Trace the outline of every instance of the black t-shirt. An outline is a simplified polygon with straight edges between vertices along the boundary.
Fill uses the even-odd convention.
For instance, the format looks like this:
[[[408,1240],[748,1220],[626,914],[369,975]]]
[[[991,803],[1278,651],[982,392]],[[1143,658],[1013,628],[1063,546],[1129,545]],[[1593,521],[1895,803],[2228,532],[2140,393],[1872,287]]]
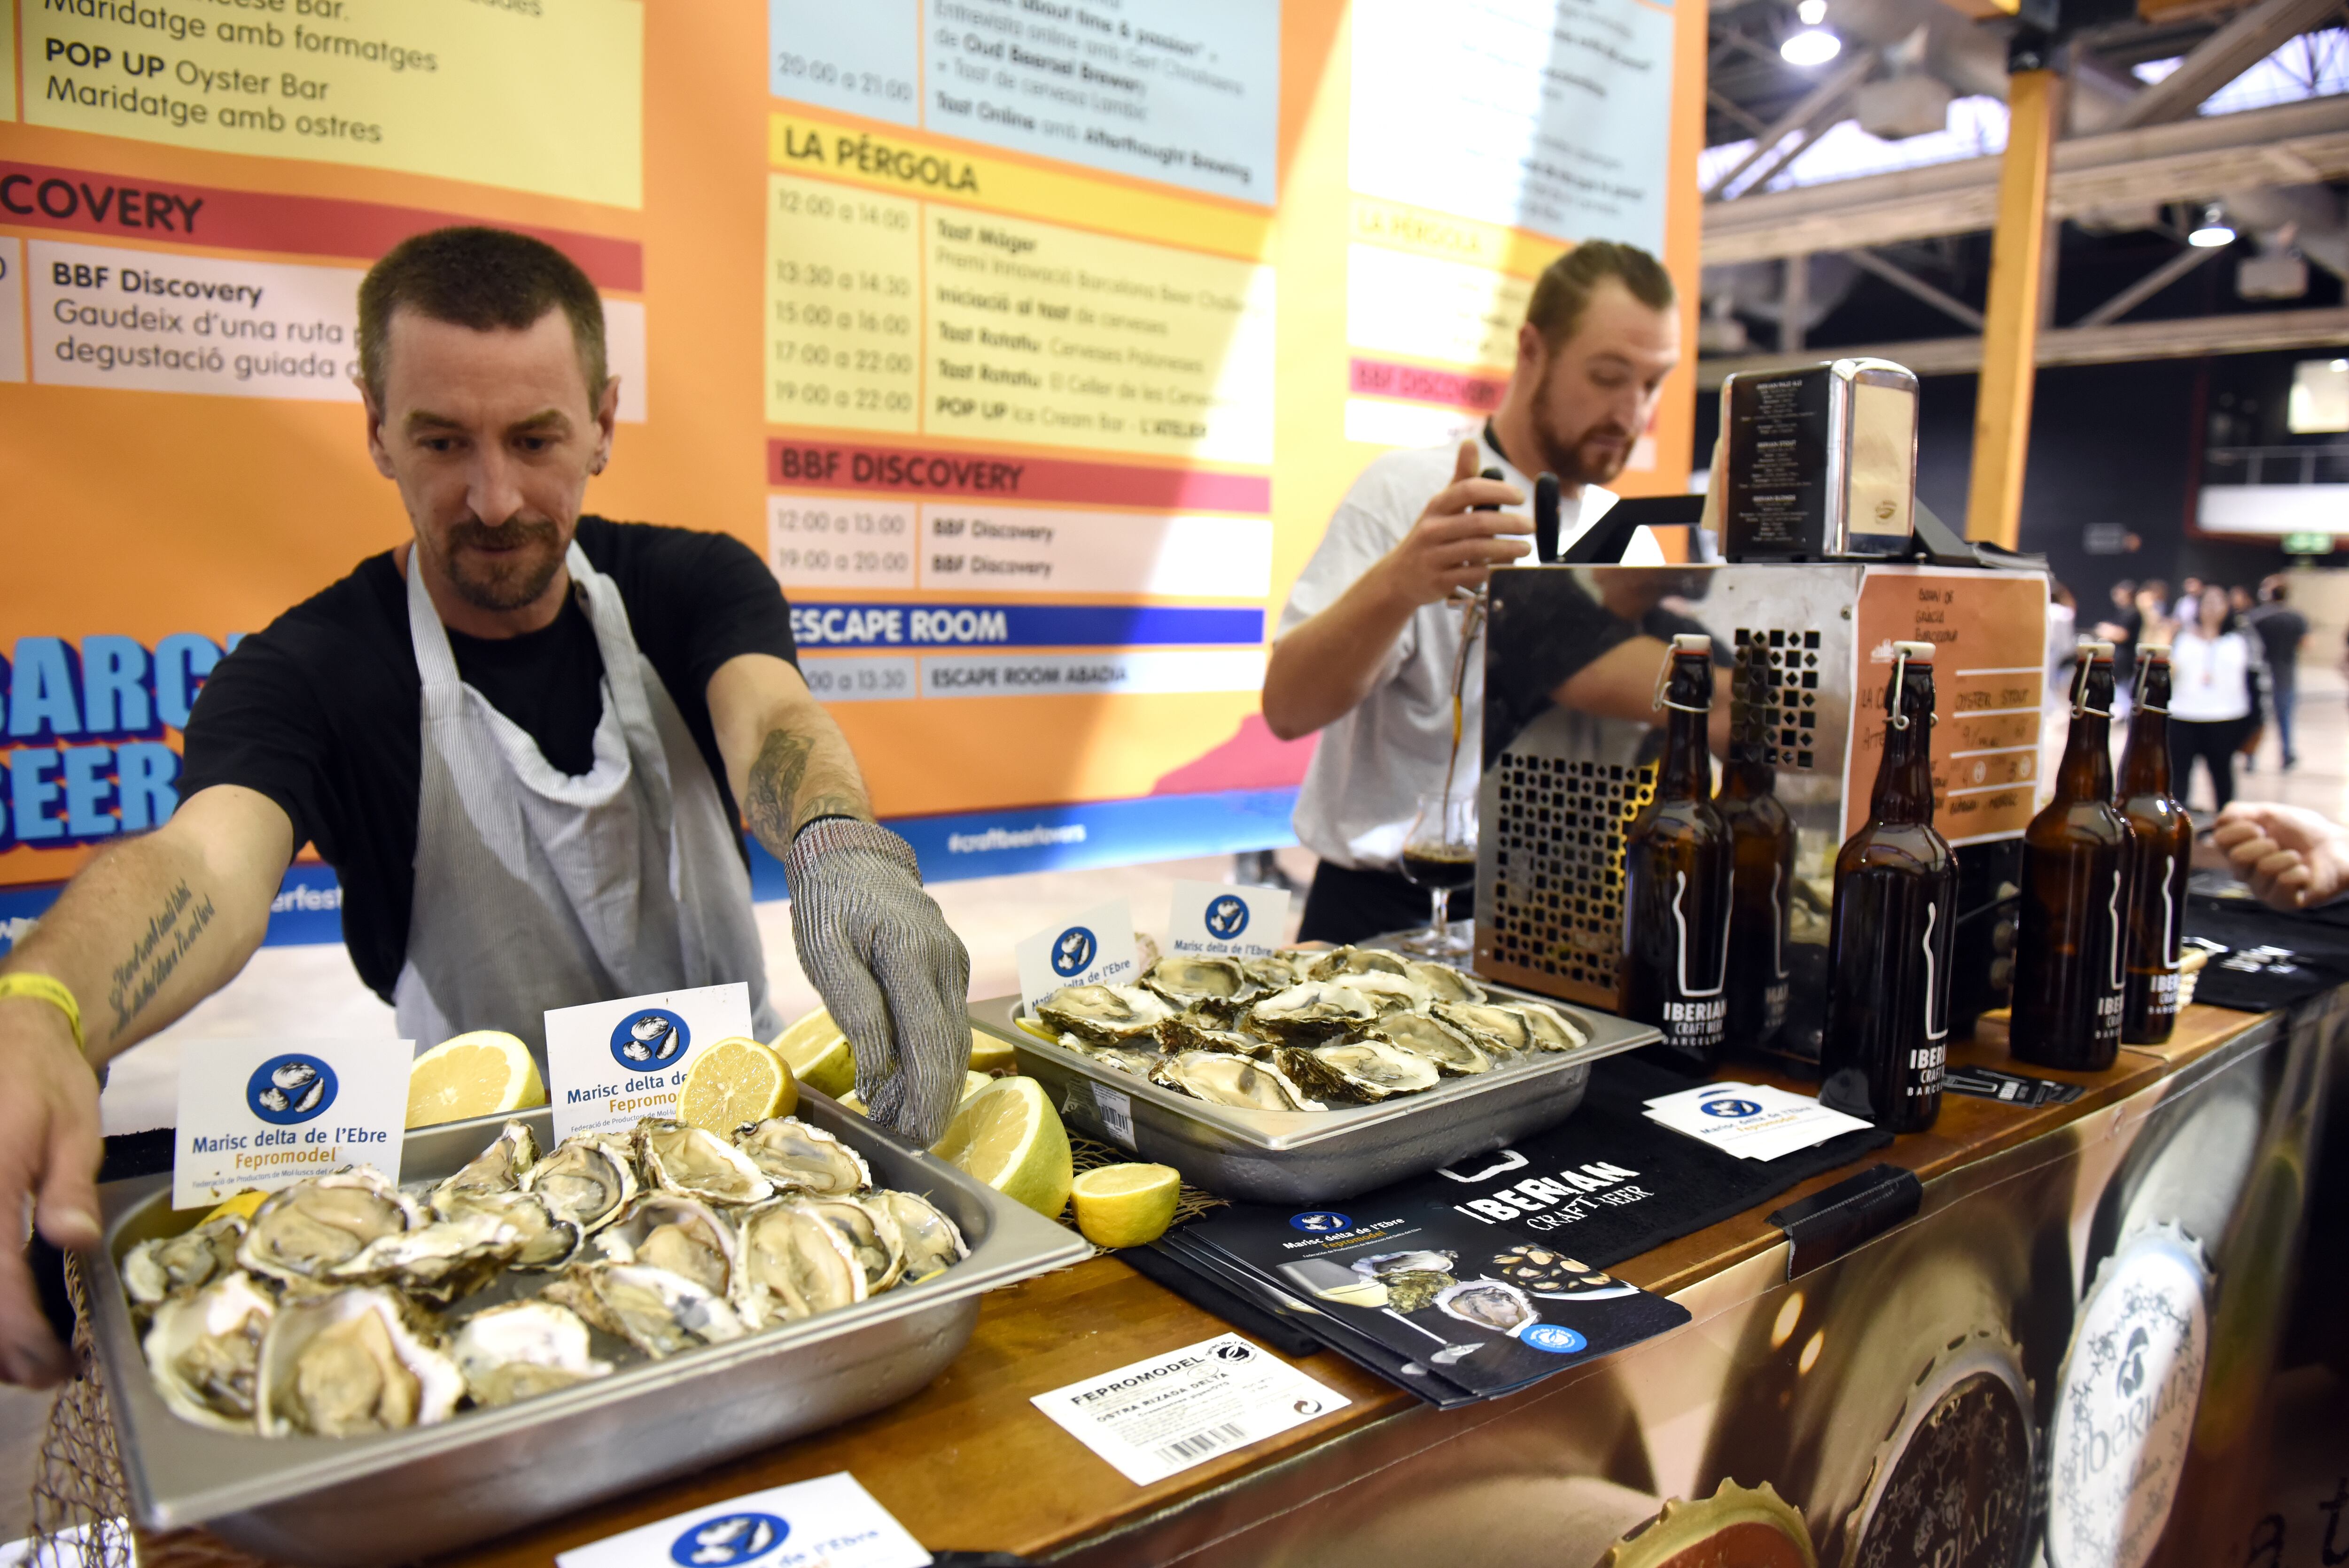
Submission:
[[[388,552],[243,640],[208,676],[187,727],[182,797],[216,784],[238,784],[266,795],[288,813],[296,844],[313,843],[342,882],[344,937],[361,978],[388,1001],[403,964],[413,896],[420,781],[420,681],[409,628],[406,583]],[[719,666],[740,653],[766,653],[797,663],[787,604],[773,577],[756,553],[730,536],[584,517],[575,537],[591,565],[616,582],[635,636],[697,740],[730,817],[736,811],[709,709],[707,683]],[[551,765],[577,775],[591,769],[604,667],[591,622],[574,597],[548,627],[516,639],[490,640],[449,634],[460,676],[534,738]]]
[[[2261,644],[2267,664],[2274,676],[2287,685],[2294,679],[2299,646],[2308,634],[2309,626],[2305,618],[2286,604],[2273,603],[2255,608],[2247,617],[2250,627]]]

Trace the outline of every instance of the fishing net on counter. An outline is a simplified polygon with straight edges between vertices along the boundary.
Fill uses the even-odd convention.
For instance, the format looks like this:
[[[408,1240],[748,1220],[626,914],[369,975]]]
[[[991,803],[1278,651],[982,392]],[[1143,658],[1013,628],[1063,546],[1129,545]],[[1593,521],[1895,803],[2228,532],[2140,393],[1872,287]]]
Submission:
[[[1081,1173],[1105,1166],[1132,1162],[1137,1158],[1132,1151],[1071,1133],[1069,1138],[1071,1150],[1073,1173]],[[1173,1223],[1178,1225],[1228,1204],[1228,1201],[1185,1181],[1182,1184]],[[1060,1217],[1060,1222],[1071,1230],[1076,1230],[1072,1200]],[[1093,1256],[1109,1255],[1113,1250],[1094,1246]]]

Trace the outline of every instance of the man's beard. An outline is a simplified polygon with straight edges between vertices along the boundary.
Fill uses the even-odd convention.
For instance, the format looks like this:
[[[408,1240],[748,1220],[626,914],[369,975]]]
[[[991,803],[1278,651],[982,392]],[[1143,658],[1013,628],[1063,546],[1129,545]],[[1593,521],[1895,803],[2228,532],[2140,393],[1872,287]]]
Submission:
[[[1616,477],[1628,463],[1636,436],[1610,419],[1603,419],[1568,438],[1562,437],[1551,414],[1547,377],[1536,390],[1529,413],[1544,469],[1568,485],[1603,484]],[[1616,442],[1612,449],[1597,444],[1603,437]]]
[[[563,531],[550,520],[517,518],[492,528],[471,517],[452,525],[446,535],[440,565],[453,588],[468,603],[484,610],[501,612],[515,610],[533,603],[544,593],[564,560]],[[468,551],[484,545],[504,546],[502,552],[486,556]]]

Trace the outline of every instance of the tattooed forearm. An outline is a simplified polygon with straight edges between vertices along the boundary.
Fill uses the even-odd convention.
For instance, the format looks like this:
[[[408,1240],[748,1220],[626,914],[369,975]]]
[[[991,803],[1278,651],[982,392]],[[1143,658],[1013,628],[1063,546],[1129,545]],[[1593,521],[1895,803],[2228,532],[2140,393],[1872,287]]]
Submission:
[[[853,760],[824,755],[816,737],[778,729],[768,735],[750,772],[745,813],[750,829],[773,852],[781,856],[799,827],[816,817],[840,815],[870,820],[871,810],[854,773]]]
[[[171,889],[124,959],[111,969],[109,1002],[114,1015],[114,1031],[119,1034],[151,1003],[215,917],[215,906],[209,894],[199,900],[183,879]]]

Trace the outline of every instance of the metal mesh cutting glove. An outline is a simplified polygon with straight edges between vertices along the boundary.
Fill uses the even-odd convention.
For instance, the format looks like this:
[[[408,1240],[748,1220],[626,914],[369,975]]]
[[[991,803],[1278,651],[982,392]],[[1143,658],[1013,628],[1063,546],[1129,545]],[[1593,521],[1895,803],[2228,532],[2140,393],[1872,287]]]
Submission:
[[[810,823],[794,837],[782,861],[792,899],[794,944],[799,961],[854,1049],[858,1093],[873,1119],[926,1149],[941,1136],[960,1098],[971,1051],[967,1001],[970,968],[967,951],[921,884],[915,853],[902,838],[874,823],[833,817]]]

